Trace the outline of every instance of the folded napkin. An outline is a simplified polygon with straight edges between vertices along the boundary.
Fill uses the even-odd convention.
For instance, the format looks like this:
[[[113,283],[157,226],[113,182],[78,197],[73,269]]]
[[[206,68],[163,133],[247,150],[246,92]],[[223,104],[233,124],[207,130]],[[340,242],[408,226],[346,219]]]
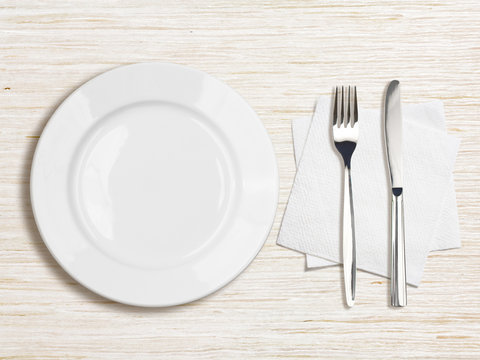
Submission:
[[[442,207],[441,213],[431,244],[431,251],[445,250],[460,247],[460,239],[456,199],[453,176],[452,174]],[[312,118],[310,117],[296,119],[292,121],[292,131],[294,147],[296,165],[299,165],[310,126]],[[306,264],[307,268],[319,268],[328,266],[337,265],[338,263],[316,256],[306,254]],[[432,131],[442,132],[446,132],[445,124],[442,117],[438,117],[430,124]],[[455,162],[456,150],[451,153],[452,158],[449,161]],[[455,139],[453,135],[448,135],[451,139]]]
[[[414,286],[420,283],[424,265],[429,251],[459,246],[458,226],[455,195],[453,188],[452,171],[459,142],[454,137],[446,135],[442,102],[432,103],[403,106],[404,128],[404,186],[407,268],[407,281]],[[293,125],[298,170],[278,238],[277,244],[311,255],[307,261],[307,266],[326,266],[341,262],[340,227],[342,201],[341,197],[343,165],[334,147],[331,137],[331,98],[320,97],[308,132],[309,121],[304,119],[295,121]],[[358,268],[384,276],[389,275],[389,262],[390,184],[384,149],[383,130],[380,111],[360,109],[359,114],[360,135],[358,144],[352,159],[352,180],[356,227],[357,259]]]

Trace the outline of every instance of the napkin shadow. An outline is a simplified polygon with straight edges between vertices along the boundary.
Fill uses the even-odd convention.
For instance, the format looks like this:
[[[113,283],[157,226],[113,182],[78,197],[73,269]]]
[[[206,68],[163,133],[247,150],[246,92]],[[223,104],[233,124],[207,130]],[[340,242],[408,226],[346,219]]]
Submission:
[[[27,179],[20,186],[20,194],[22,209],[24,209],[23,226],[26,230],[37,256],[44,265],[50,272],[52,276],[68,286],[68,290],[74,292],[79,301],[93,303],[107,311],[135,313],[166,313],[176,311],[180,308],[195,306],[200,304],[206,297],[189,304],[166,307],[139,307],[118,303],[100,296],[79,283],[63,270],[51,254],[42,239],[34,219],[30,196],[30,176],[31,166],[36,146],[38,142],[38,136],[33,137],[29,137],[30,141],[26,144],[25,155],[22,161],[22,167],[21,174],[23,179]],[[40,135],[48,121],[58,107],[72,93],[69,93],[59,100],[52,109],[47,114],[43,122],[39,124],[33,133]]]

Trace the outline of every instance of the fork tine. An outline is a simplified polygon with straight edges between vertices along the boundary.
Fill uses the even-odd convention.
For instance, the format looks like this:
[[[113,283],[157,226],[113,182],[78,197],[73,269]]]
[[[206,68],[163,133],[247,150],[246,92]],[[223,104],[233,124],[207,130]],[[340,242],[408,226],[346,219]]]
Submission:
[[[350,122],[351,110],[351,106],[350,101],[351,103],[351,96],[350,94],[351,88],[349,84],[346,95],[346,114],[345,123],[345,127],[347,127]],[[353,123],[352,124],[353,126]]]
[[[338,95],[337,106],[337,126],[338,128],[341,124],[341,104],[342,95],[341,94],[341,88],[339,87],[337,87],[338,91]]]
[[[353,122],[352,126],[356,124],[358,121],[358,108],[357,95],[356,86],[354,86],[354,96],[353,113],[353,118],[354,124]]]
[[[338,109],[337,111],[338,94],[338,87],[335,87],[334,107],[333,112],[333,124],[331,125],[335,126],[337,123],[337,117]]]
[[[344,123],[344,104],[345,106],[344,97],[344,88],[342,85],[341,94],[341,111],[340,122],[339,126],[342,126]]]

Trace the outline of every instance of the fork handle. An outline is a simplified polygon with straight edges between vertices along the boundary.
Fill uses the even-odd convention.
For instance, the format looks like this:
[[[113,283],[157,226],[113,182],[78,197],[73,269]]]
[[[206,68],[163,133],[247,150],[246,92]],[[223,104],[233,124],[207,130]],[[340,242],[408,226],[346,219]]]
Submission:
[[[391,305],[394,307],[403,307],[407,305],[406,273],[404,220],[403,201],[403,190],[400,188],[394,188],[392,192],[391,226]]]
[[[353,198],[352,193],[351,170],[349,164],[344,166],[344,193],[343,216],[343,262],[344,278],[346,301],[348,306],[350,307],[354,305],[355,297],[356,275],[356,249],[355,240],[354,221]]]

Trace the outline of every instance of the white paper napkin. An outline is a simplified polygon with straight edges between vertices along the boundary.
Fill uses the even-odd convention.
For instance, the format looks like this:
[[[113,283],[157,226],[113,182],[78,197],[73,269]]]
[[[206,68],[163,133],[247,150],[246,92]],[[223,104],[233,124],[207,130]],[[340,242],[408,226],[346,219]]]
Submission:
[[[451,236],[440,236],[438,231],[444,203],[449,208],[455,201],[455,197],[448,196],[448,190],[452,185],[451,173],[459,142],[441,130],[432,131],[432,127],[444,123],[442,102],[432,102],[427,104],[403,105],[404,129],[404,195],[405,207],[407,267],[407,281],[414,285],[419,285],[428,251],[435,247],[431,241],[438,240],[437,247],[457,247],[451,241]],[[341,261],[339,230],[340,226],[341,194],[343,165],[333,145],[331,137],[331,98],[322,96],[318,101],[303,151],[297,174],[285,214],[277,243],[283,246],[337,263]],[[360,137],[352,162],[352,177],[356,224],[357,258],[358,268],[384,276],[388,276],[389,242],[389,220],[390,199],[388,173],[385,157],[380,111],[359,108]],[[456,230],[448,227],[450,234]]]
[[[460,247],[460,240],[458,218],[456,199],[453,176],[452,174],[442,207],[440,217],[431,242],[431,251],[445,250]],[[292,130],[296,165],[299,166],[300,161],[310,126],[312,117],[305,117],[292,120]],[[339,264],[323,258],[306,254],[306,264],[307,268],[319,268]],[[442,133],[446,133],[444,119],[440,117],[435,119],[436,121],[431,124],[432,130]],[[456,155],[456,147],[452,149],[450,162],[454,163]],[[447,135],[450,139],[455,140],[455,136]]]

